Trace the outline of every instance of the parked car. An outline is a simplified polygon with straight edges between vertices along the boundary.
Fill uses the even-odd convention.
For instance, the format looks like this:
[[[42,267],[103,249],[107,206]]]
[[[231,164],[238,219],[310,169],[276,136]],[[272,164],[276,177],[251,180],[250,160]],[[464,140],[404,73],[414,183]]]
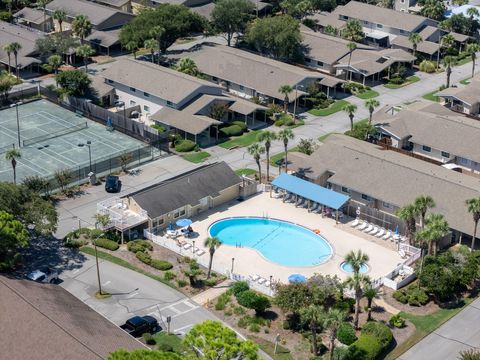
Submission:
[[[53,283],[51,284],[58,282],[59,279],[57,271],[53,269],[47,268],[43,268],[39,270],[38,269],[28,274],[27,277],[30,280],[42,283]]]
[[[106,178],[105,185],[105,189],[106,191],[111,193],[115,192],[119,192],[120,190],[121,183],[118,176],[110,175],[109,174]]]
[[[141,336],[145,333],[154,333],[159,331],[162,329],[158,323],[157,319],[151,316],[144,316],[142,317],[138,316],[134,316],[126,321],[125,324],[121,325],[120,327],[132,336],[137,337]]]

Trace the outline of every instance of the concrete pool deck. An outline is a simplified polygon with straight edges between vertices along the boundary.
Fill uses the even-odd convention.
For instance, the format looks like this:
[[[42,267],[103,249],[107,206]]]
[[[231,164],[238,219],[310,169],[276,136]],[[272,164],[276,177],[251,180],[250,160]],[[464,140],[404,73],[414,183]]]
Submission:
[[[306,267],[287,267],[269,261],[254,249],[223,245],[216,250],[213,261],[213,269],[221,272],[230,271],[232,266],[232,258],[234,258],[234,273],[247,277],[251,275],[259,275],[268,280],[271,276],[274,281],[288,282],[288,276],[294,273],[299,273],[308,277],[316,273],[336,275],[345,280],[348,276],[339,267],[348,251],[360,249],[370,257],[368,275],[373,279],[386,275],[399,263],[403,261],[394,247],[389,241],[384,241],[351,228],[348,224],[335,224],[335,220],[331,218],[322,218],[321,214],[310,213],[304,208],[297,208],[291,203],[283,203],[280,198],[270,198],[269,193],[260,193],[242,202],[233,202],[213,209],[196,217],[192,218],[193,222],[192,227],[199,236],[195,239],[185,239],[190,243],[195,240],[195,247],[203,248],[203,241],[209,236],[208,229],[213,222],[224,218],[240,216],[261,217],[265,216],[288,221],[304,226],[310,229],[320,229],[322,236],[332,245],[333,255],[329,260],[322,264]],[[202,264],[208,263],[208,250],[204,249],[206,253],[200,257],[196,256]],[[192,256],[192,251],[183,250],[184,255]],[[291,245],[294,246],[294,238]]]

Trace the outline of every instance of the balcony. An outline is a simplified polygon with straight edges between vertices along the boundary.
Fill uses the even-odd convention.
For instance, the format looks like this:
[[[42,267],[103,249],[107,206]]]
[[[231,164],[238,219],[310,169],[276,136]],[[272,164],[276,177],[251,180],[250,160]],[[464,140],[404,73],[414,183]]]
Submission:
[[[97,203],[97,213],[104,214],[108,214],[110,218],[110,222],[107,228],[114,228],[122,232],[144,223],[148,220],[148,215],[146,211],[142,210],[139,212],[134,211],[128,207],[128,202],[126,198],[122,198],[114,197],[101,202]]]

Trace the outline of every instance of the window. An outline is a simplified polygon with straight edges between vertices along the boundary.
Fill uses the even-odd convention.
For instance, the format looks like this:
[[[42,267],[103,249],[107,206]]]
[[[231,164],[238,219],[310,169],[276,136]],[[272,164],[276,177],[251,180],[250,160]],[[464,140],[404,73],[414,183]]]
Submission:
[[[342,192],[346,193],[350,193],[350,189],[346,187],[342,186],[341,191],[342,189]]]
[[[325,64],[323,62],[319,61],[317,61],[317,65],[319,66],[323,66]]]
[[[132,87],[130,87],[130,91],[135,92],[136,92],[136,89]]]
[[[400,34],[405,34],[403,35],[407,34],[407,31],[403,30],[400,29]]]
[[[308,63],[312,62],[311,61],[311,59],[309,58],[305,58],[305,62]]]
[[[185,209],[182,209],[180,212],[180,216],[184,216],[186,213]]]
[[[350,18],[348,16],[342,15],[339,17],[343,20],[347,20]]]
[[[386,202],[382,202],[382,206],[385,208],[389,208],[388,209],[392,208],[392,205],[391,204]]]
[[[367,195],[363,194],[362,193],[361,197],[363,200],[370,201],[373,199]]]
[[[212,81],[216,81],[219,79],[217,77],[213,76],[212,77]]]
[[[368,21],[363,21],[364,26],[365,25],[368,25]]]
[[[157,219],[156,222],[157,225],[155,226],[160,226],[164,224],[164,218],[159,218],[161,219]]]
[[[143,111],[150,112],[150,110],[149,106],[145,105],[144,105],[143,109],[145,110]]]
[[[469,162],[469,160],[461,157],[459,157],[460,163],[464,165],[467,165]]]
[[[175,107],[175,104],[169,101],[167,101],[167,106],[173,108]]]
[[[244,90],[244,86],[240,85],[239,84],[239,89],[243,91]]]
[[[150,97],[150,94],[146,92],[144,92],[144,96],[146,97]]]
[[[422,148],[423,151],[427,152],[431,152],[431,147],[423,145]]]
[[[130,100],[130,106],[135,106],[136,104],[136,102],[132,100]]]
[[[449,158],[450,156],[450,154],[448,152],[442,151],[441,154],[442,157]]]
[[[376,28],[383,28],[383,26],[384,25],[380,24],[375,25],[378,27]]]

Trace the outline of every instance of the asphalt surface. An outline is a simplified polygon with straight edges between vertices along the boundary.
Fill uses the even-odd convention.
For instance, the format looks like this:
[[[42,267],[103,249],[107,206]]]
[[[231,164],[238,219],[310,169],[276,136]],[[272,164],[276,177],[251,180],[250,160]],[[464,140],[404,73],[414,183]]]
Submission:
[[[430,334],[398,358],[400,360],[459,360],[459,352],[471,349],[480,350],[480,316],[480,299],[477,299],[455,316],[435,331]]]

